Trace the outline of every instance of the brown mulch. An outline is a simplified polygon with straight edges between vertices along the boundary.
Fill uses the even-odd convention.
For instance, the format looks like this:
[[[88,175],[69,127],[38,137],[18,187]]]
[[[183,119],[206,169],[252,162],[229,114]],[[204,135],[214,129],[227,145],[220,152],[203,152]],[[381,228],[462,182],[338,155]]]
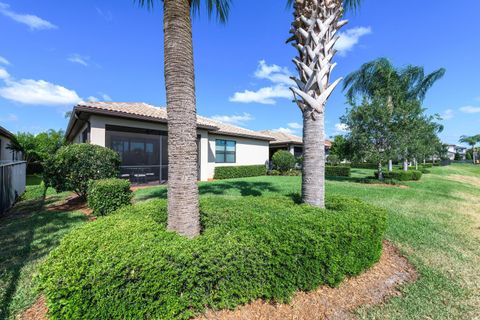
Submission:
[[[76,196],[71,196],[67,198],[63,201],[58,203],[58,202],[47,206],[45,209],[48,211],[55,212],[78,211],[83,213],[85,215],[91,220],[97,219],[92,215],[92,210],[87,206],[86,202],[79,197],[75,195]]]
[[[220,311],[209,311],[195,319],[200,320],[278,320],[293,319],[297,320],[328,319],[355,319],[354,310],[361,306],[370,306],[384,302],[388,297],[400,295],[399,286],[416,280],[418,276],[414,268],[399,252],[391,243],[385,241],[382,257],[378,263],[361,275],[347,279],[337,288],[332,288],[324,286],[310,293],[301,292],[297,293],[290,304],[274,304],[259,300],[245,306],[240,307],[233,311],[226,310]],[[34,305],[21,314],[19,320],[46,320],[47,309],[44,296],[40,296]]]
[[[31,307],[23,312],[18,318],[20,320],[48,320],[47,315],[48,309],[47,309],[45,297],[42,294],[37,300]]]
[[[326,319],[355,319],[353,312],[360,306],[370,306],[384,302],[388,297],[400,295],[399,286],[406,283],[415,281],[418,276],[414,268],[399,252],[391,243],[385,241],[383,253],[380,261],[369,270],[359,276],[347,279],[337,288],[332,288],[324,286],[310,293],[300,292],[295,295],[290,304],[275,304],[259,300],[232,311],[225,310],[221,311],[208,311],[202,316],[196,320],[276,320],[293,319],[297,320]]]

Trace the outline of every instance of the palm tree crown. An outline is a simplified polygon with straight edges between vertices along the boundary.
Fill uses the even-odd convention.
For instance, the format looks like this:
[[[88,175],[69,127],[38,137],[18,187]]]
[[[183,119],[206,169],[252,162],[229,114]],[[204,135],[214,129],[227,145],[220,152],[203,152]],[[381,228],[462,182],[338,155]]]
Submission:
[[[347,10],[355,10],[359,7],[362,2],[362,0],[342,0],[342,4],[344,9]],[[288,0],[287,3],[288,7],[289,6],[293,5],[296,1],[300,1],[298,0]],[[341,1],[339,0],[330,0],[329,2],[337,1]],[[305,0],[301,0],[303,1]]]
[[[364,95],[370,98],[377,94],[392,96],[395,93],[403,94],[405,99],[424,101],[427,92],[433,85],[437,81],[445,75],[446,70],[442,68],[426,75],[423,67],[409,65],[402,69],[395,68],[389,60],[385,58],[380,58],[364,64],[363,64],[360,69],[350,74],[345,78],[344,85],[344,90],[347,90],[347,98],[352,101],[358,95]]]
[[[205,3],[209,18],[215,12],[217,20],[222,23],[225,23],[228,19],[229,14],[230,12],[230,8],[232,0],[190,0],[190,4],[191,8],[193,14],[197,14],[200,10],[202,3]],[[163,0],[133,0],[138,4],[143,7],[147,7],[149,9],[153,9],[156,2],[163,2]]]
[[[464,143],[469,145],[472,147],[473,147],[478,143],[480,142],[480,135],[470,136],[468,136],[462,135],[459,141],[460,143]]]

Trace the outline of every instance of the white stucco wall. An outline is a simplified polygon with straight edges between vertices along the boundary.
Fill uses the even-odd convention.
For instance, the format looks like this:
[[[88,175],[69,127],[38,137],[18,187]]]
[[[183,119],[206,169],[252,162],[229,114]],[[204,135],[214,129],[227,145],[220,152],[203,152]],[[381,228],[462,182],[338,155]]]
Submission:
[[[214,171],[216,166],[230,166],[253,165],[265,164],[269,157],[269,142],[258,140],[245,138],[216,135],[205,130],[198,130],[198,135],[200,135],[200,152],[199,156],[200,168],[200,180],[205,181],[214,177]],[[167,124],[153,123],[142,121],[93,115],[89,118],[91,126],[90,139],[90,143],[106,147],[106,125],[113,125],[137,128],[167,131]],[[226,164],[215,163],[215,139],[236,140],[236,163],[224,163]],[[81,131],[75,138],[74,143],[79,142],[81,138]]]

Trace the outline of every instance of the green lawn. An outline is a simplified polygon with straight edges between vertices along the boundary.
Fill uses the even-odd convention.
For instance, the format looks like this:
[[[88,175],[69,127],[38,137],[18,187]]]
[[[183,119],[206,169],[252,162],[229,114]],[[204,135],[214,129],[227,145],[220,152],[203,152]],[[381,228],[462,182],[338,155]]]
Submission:
[[[432,174],[427,174],[418,182],[407,182],[402,186],[367,185],[356,182],[355,178],[373,175],[373,170],[353,169],[351,179],[327,179],[327,193],[335,193],[360,198],[370,203],[386,208],[389,212],[386,238],[395,243],[421,273],[418,281],[403,288],[403,296],[393,298],[386,303],[375,307],[358,310],[358,317],[364,319],[469,319],[480,317],[480,206],[480,166],[464,164],[432,169]],[[37,295],[33,294],[31,277],[47,252],[57,245],[60,238],[73,227],[84,222],[85,218],[79,212],[57,213],[46,212],[41,198],[31,195],[15,209],[16,215],[0,219],[0,245],[2,249],[0,256],[0,319],[11,318],[20,310],[32,303]],[[258,177],[252,178],[200,183],[201,196],[215,196],[232,197],[247,196],[266,197],[272,195],[298,196],[300,192],[300,177]],[[134,200],[138,202],[160,197],[166,198],[166,188],[162,186],[136,191]],[[58,200],[65,195],[53,195],[50,190],[47,202]]]

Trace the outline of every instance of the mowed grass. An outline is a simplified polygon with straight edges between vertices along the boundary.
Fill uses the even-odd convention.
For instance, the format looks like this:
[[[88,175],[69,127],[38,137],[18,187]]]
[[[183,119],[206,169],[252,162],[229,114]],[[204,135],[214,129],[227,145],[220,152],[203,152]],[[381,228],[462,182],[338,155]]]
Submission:
[[[390,299],[387,303],[371,308],[366,307],[358,310],[358,317],[362,319],[472,319],[480,317],[480,166],[464,164],[432,169],[432,174],[424,175],[420,182],[407,182],[400,186],[369,185],[355,182],[355,178],[373,175],[373,170],[359,169],[352,169],[352,179],[327,180],[326,193],[341,194],[362,199],[367,202],[386,208],[389,212],[386,238],[396,244],[415,266],[420,274],[419,280],[415,283],[402,288],[402,296]],[[277,194],[292,196],[299,195],[301,188],[299,177],[258,177],[253,178],[219,181],[212,183],[199,183],[201,196],[267,196]],[[138,190],[135,194],[135,201],[141,201],[156,197],[166,197],[166,187],[155,187],[150,189]]]
[[[19,203],[5,216],[0,218],[0,319],[15,319],[20,312],[34,303],[38,295],[33,279],[38,267],[53,248],[57,246],[61,238],[74,227],[85,222],[86,218],[82,213],[74,212],[53,212],[46,209],[48,205],[64,199],[67,194],[55,194],[53,190],[49,190],[47,198],[44,198],[43,186],[33,184],[27,187],[27,192],[24,196],[24,200]]]
[[[362,199],[370,203],[386,208],[389,212],[386,238],[396,244],[416,267],[421,275],[418,281],[402,288],[402,296],[393,298],[384,304],[373,307],[364,307],[357,311],[357,316],[362,319],[474,319],[480,316],[480,166],[466,165],[453,165],[449,167],[435,168],[418,182],[407,182],[400,186],[371,185],[356,182],[356,178],[373,175],[373,170],[353,169],[351,179],[327,179],[327,193],[334,193]],[[53,190],[48,190],[46,199],[43,198],[43,187],[38,179],[33,179],[26,195],[8,217],[0,217],[0,319],[14,319],[16,315],[35,301],[37,294],[34,289],[33,276],[48,252],[53,249],[67,232],[86,221],[84,216],[77,212],[52,212],[45,209],[48,204],[65,198],[67,194],[55,194]],[[201,196],[240,197],[245,196],[266,197],[280,194],[290,197],[298,197],[301,187],[301,177],[258,177],[253,178],[219,181],[199,184]],[[161,186],[136,191],[134,201],[146,201],[153,198],[166,198],[166,187]]]

